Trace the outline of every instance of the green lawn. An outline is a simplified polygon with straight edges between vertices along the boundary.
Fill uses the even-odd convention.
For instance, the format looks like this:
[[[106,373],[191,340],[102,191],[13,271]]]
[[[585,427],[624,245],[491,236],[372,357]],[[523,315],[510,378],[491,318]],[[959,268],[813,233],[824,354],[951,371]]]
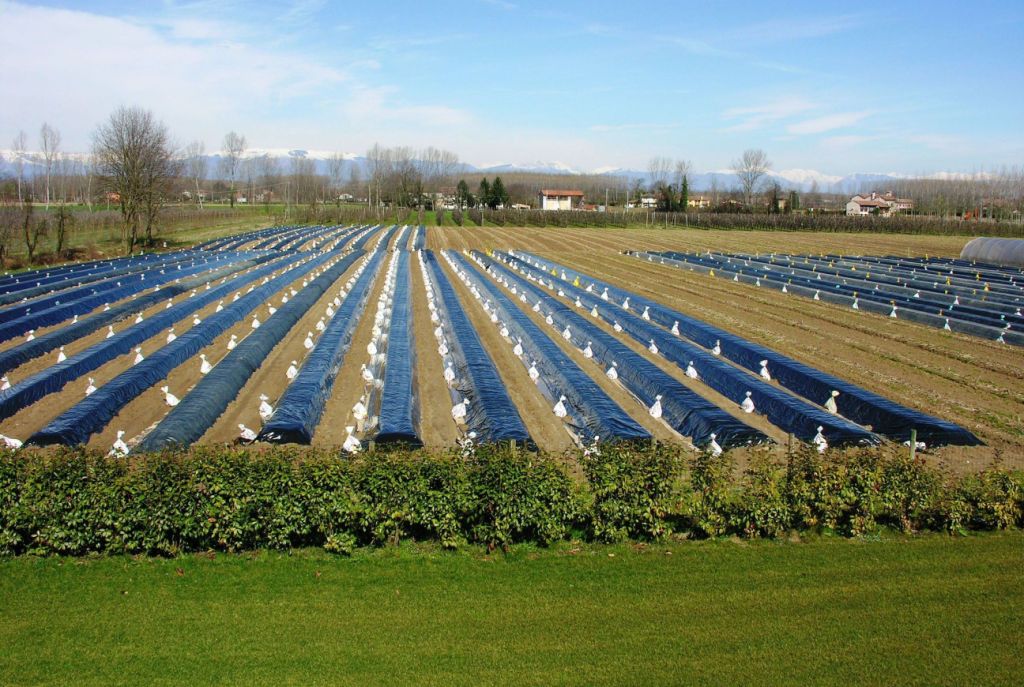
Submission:
[[[564,545],[548,551],[520,547],[507,555],[487,556],[477,548],[457,553],[408,548],[361,551],[353,558],[335,558],[319,552],[192,556],[176,559],[13,559],[0,563],[0,684],[224,683],[259,684],[678,684],[683,683],[1018,684],[1024,665],[1024,535],[1018,532],[955,538],[940,536],[862,540],[816,539],[807,543],[726,541],[614,547]]]

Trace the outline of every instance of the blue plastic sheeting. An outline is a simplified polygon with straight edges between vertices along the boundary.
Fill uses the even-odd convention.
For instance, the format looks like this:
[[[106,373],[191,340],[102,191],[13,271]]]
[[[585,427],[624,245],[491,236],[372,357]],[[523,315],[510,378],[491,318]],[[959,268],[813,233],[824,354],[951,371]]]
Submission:
[[[419,225],[414,233],[412,243],[412,251],[421,250],[425,248],[425,241],[426,227],[423,225]]]
[[[104,428],[122,408],[145,391],[154,387],[174,369],[196,355],[222,334],[279,291],[333,257],[327,254],[301,264],[261,285],[190,329],[175,340],[149,355],[145,360],[122,373],[52,421],[29,439],[29,443],[37,445],[50,445],[54,444],[75,445],[85,443],[90,435]]]
[[[660,355],[685,371],[692,360],[701,382],[739,405],[749,391],[757,412],[762,414],[774,425],[804,441],[813,440],[820,426],[829,445],[836,446],[881,443],[876,435],[849,421],[829,413],[820,406],[813,405],[721,360],[698,346],[680,339],[665,330],[618,306],[603,301],[597,296],[569,284],[559,286],[566,293],[579,299],[585,310],[598,308],[598,316],[609,324],[619,323],[625,333],[644,345],[654,340]],[[524,267],[528,273],[536,277],[538,273],[513,258],[512,267]]]
[[[202,253],[192,252],[179,252],[172,254],[155,254],[75,265],[76,270],[63,270],[35,271],[30,274],[21,274],[8,280],[0,289],[0,305],[8,304],[65,289],[103,280],[116,275],[129,273],[148,268],[152,263],[180,260],[198,257]]]
[[[617,363],[618,381],[647,407],[653,405],[658,395],[662,396],[662,420],[676,431],[689,438],[697,446],[709,444],[713,432],[718,445],[725,447],[771,442],[767,436],[730,415],[693,391],[629,348],[539,288],[498,262],[479,256],[492,273],[503,276],[521,292],[528,293],[530,302],[541,302],[552,318],[554,327],[560,331],[568,325],[573,344],[580,348],[590,341],[595,360],[605,368]]]
[[[291,228],[284,226],[274,226],[260,230],[252,231],[225,237],[218,238],[193,246],[197,250],[216,250],[224,247],[230,244],[242,245],[243,243],[259,239],[264,237],[276,235]]]
[[[269,248],[275,251],[289,251],[294,250],[308,241],[340,229],[340,227],[331,227],[317,226],[315,227],[304,227],[290,236],[284,238],[280,241]]]
[[[375,225],[366,232],[357,240],[352,244],[351,248],[354,250],[365,250],[366,245],[375,234],[377,230],[381,228],[381,225]],[[396,226],[392,226],[389,231],[388,237],[398,228]]]
[[[551,392],[547,399],[556,403],[560,395],[565,395],[568,414],[566,418],[582,444],[589,444],[598,438],[606,442],[629,440],[649,440],[651,435],[602,390],[573,360],[492,282],[480,278],[475,270],[464,257],[449,250],[448,255],[458,264],[478,290],[486,293],[511,335],[521,340],[524,359],[531,359],[540,374],[538,381]]]
[[[170,254],[164,253],[141,253],[137,255],[76,263],[27,271],[4,277],[0,277],[0,293],[5,293],[10,289],[26,288],[49,283],[47,280],[59,282],[68,280],[73,281],[79,277],[97,272],[108,272],[112,270],[124,269],[133,265],[140,265],[150,261],[165,259]],[[177,252],[193,253],[195,249]]]
[[[234,264],[244,258],[239,254],[222,254],[211,255],[209,259],[200,261],[195,265],[179,270],[148,271],[149,278],[144,280],[137,275],[120,279],[122,286],[92,291],[94,295],[80,296],[75,299],[73,293],[68,293],[69,300],[61,300],[59,304],[45,308],[34,308],[32,313],[11,321],[0,324],[0,343],[22,335],[31,330],[59,324],[77,315],[86,314],[103,304],[122,300],[140,292],[140,288],[150,288],[162,285],[172,281],[216,269],[223,266]]]
[[[184,280],[179,283],[170,285],[156,291],[149,291],[126,303],[114,306],[108,311],[102,311],[83,319],[76,323],[67,325],[36,337],[33,341],[23,343],[0,352],[0,374],[3,374],[31,360],[79,339],[111,323],[125,318],[147,308],[152,304],[167,300],[186,292],[203,287],[206,282],[224,277],[274,258],[268,254],[254,259],[223,267],[209,274]]]
[[[134,450],[139,451],[156,451],[176,445],[188,445],[198,440],[216,421],[271,352],[295,325],[354,263],[364,255],[361,250],[345,256],[284,304],[256,330],[247,336],[184,396],[179,403]]]
[[[946,273],[918,272],[916,268],[900,263],[878,262],[861,258],[830,260],[810,256],[722,254],[710,254],[714,259],[730,266],[747,266],[754,263],[785,278],[792,276],[810,277],[817,281],[857,286],[861,291],[875,288],[905,296],[917,294],[946,307],[953,305],[958,297],[962,304],[979,307],[985,312],[998,312],[1012,315],[1024,294],[1020,287],[1014,287],[1008,280],[1000,282],[990,273],[986,273],[982,283],[982,270],[976,270],[968,281],[961,276],[954,277]],[[680,254],[673,252],[656,252],[649,255],[673,257]]]
[[[410,305],[411,280],[409,266],[409,251],[399,251],[394,293],[392,300],[392,313],[388,335],[385,371],[379,416],[379,426],[375,441],[384,444],[403,444],[416,447],[423,446],[418,432],[419,416],[419,405],[416,390],[412,309]]]
[[[99,281],[82,285],[68,284],[60,291],[53,288],[43,287],[40,293],[43,297],[9,306],[0,310],[0,324],[10,322],[29,314],[37,312],[59,305],[70,303],[79,298],[107,293],[112,294],[109,300],[117,300],[117,294],[124,290],[126,284],[144,285],[147,275],[173,273],[179,274],[182,270],[192,266],[197,259],[207,260],[211,256],[204,256],[200,258],[192,257],[180,260],[176,258],[143,266],[134,266],[131,271],[119,270],[117,275],[106,275]],[[139,290],[137,285],[135,289],[128,289],[127,294]]]
[[[760,360],[767,360],[770,374],[777,383],[812,402],[824,404],[834,390],[841,392],[836,401],[840,415],[883,436],[901,441],[909,440],[912,428],[918,431],[918,440],[933,445],[977,445],[981,443],[972,433],[954,424],[902,406],[871,392],[783,355],[633,293],[532,254],[533,259],[555,268],[559,275],[564,271],[569,281],[579,277],[582,283],[593,284],[595,293],[607,288],[610,298],[619,304],[628,296],[634,309],[641,311],[648,306],[651,320],[668,329],[677,321],[680,334],[709,350],[719,340],[722,356],[753,371],[760,371]],[[517,255],[531,255],[518,251]]]
[[[171,326],[186,316],[232,292],[279,269],[301,260],[304,256],[296,254],[283,257],[271,263],[236,277],[224,284],[209,291],[204,291],[179,303],[92,346],[14,385],[6,391],[0,391],[0,419],[8,417],[49,394],[60,390],[69,382],[128,352],[134,347]]]
[[[756,280],[778,284],[780,289],[784,285],[793,285],[856,297],[861,303],[873,302],[888,306],[895,304],[900,310],[922,312],[927,314],[995,328],[996,336],[999,328],[1009,323],[1020,327],[1024,322],[1024,317],[1014,315],[993,313],[987,307],[976,307],[966,303],[954,304],[954,296],[942,296],[927,292],[918,297],[905,293],[899,293],[890,287],[859,279],[852,284],[846,283],[849,279],[836,278],[828,279],[820,273],[821,278],[779,272],[755,262],[748,264],[732,263],[703,256],[696,256],[673,252],[663,254],[639,254],[643,256],[649,255],[688,265],[700,266],[709,271],[713,270],[745,277],[744,281]]]
[[[465,313],[454,289],[432,251],[424,250],[421,254],[433,284],[435,303],[439,317],[449,325],[445,328],[451,333],[450,352],[456,374],[456,387],[469,402],[465,419],[469,431],[477,433],[475,439],[478,443],[514,442],[527,447],[535,446],[489,355],[484,348],[477,333]]]
[[[235,249],[251,241],[259,239],[264,239],[259,243],[255,244],[251,249],[258,250],[265,249],[286,234],[296,230],[296,226],[287,226],[283,227],[278,227],[271,231],[258,237],[250,236],[232,237],[238,239],[229,242],[221,247],[223,249]]]
[[[276,443],[289,443],[310,444],[325,405],[331,394],[336,376],[351,345],[351,340],[370,294],[371,288],[386,252],[376,251],[336,312],[314,348],[303,363],[299,372],[278,402],[271,420],[265,424],[258,436],[258,440]]]
[[[892,314],[892,304],[883,299],[870,299],[858,298],[849,292],[840,293],[831,288],[811,288],[774,279],[763,278],[736,272],[732,281],[757,285],[763,288],[785,288],[787,293],[851,308],[856,300],[858,311],[887,316]],[[956,318],[954,310],[947,311],[947,316],[899,307],[897,319],[904,320],[1013,345],[1024,346],[1024,329],[1015,330],[985,325]],[[711,272],[714,268],[706,266],[677,262],[670,258],[658,258],[650,261],[678,267],[692,271]],[[719,270],[715,275],[726,279],[727,270]]]
[[[115,283],[123,275],[136,275],[160,267],[170,268],[177,264],[182,264],[203,255],[195,252],[179,252],[171,254],[151,255],[133,258],[131,262],[121,262],[112,269],[99,268],[83,273],[77,273],[70,279],[59,278],[41,279],[34,281],[30,284],[24,282],[6,294],[0,296],[0,306],[18,302],[18,304],[0,311],[0,321],[5,321],[24,314],[25,310],[37,307],[35,303],[24,304],[19,301],[56,294],[57,301],[70,289],[80,287],[98,282]]]

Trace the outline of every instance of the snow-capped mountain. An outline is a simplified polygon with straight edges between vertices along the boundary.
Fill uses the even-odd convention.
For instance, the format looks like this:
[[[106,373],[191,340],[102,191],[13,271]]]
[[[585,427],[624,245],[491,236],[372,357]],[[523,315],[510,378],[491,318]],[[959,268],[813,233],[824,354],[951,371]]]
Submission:
[[[540,161],[526,164],[506,163],[490,164],[479,167],[472,167],[476,171],[490,173],[529,173],[552,174],[580,175],[587,173],[571,166],[557,161],[547,162]]]
[[[981,179],[993,176],[986,173],[966,173],[945,171],[924,175],[909,175],[897,173],[855,173],[842,176],[826,174],[812,169],[794,168],[767,172],[767,178],[776,182],[785,190],[809,191],[815,183],[821,192],[854,193],[869,187],[881,188],[896,181],[913,177],[946,180],[972,178]],[[558,161],[537,161],[530,163],[504,163],[479,165],[463,163],[463,173],[503,174],[524,173],[573,176],[596,175],[631,181],[639,179],[645,185],[650,179],[650,172],[603,165],[586,171]],[[295,159],[312,160],[316,174],[328,175],[334,151],[278,148],[248,148],[243,155],[243,160],[252,160],[265,156],[275,160],[281,173],[288,173]],[[42,170],[44,162],[42,152],[28,151],[17,154],[10,150],[0,150],[0,178],[15,175],[17,157],[22,161],[25,174],[30,177]],[[692,172],[689,176],[690,189],[697,192],[715,188],[726,190],[738,187],[738,180],[732,170],[721,169],[702,172]],[[355,167],[363,178],[367,177],[368,163],[365,157],[355,153],[345,152],[340,154],[346,162],[342,174],[347,178]],[[209,177],[216,177],[221,157],[218,150],[206,155]],[[87,153],[64,153],[67,159],[83,164],[87,161]]]

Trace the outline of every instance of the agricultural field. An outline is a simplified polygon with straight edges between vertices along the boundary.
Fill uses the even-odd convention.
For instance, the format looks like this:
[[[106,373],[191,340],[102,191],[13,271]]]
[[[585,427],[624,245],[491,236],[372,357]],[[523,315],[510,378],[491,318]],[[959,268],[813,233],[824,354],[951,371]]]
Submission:
[[[1013,306],[1002,320],[1003,341],[911,319],[914,301],[882,308],[812,297],[751,273],[738,280],[724,263],[706,264],[701,254],[754,256],[835,256],[821,265],[855,256],[893,256],[895,268],[956,257],[966,240],[955,237],[663,229],[477,228],[392,226],[275,227],[203,243],[189,250],[64,267],[0,278],[0,431],[11,444],[80,445],[123,453],[198,443],[297,443],[355,451],[392,444],[446,448],[470,442],[509,442],[554,453],[611,441],[677,441],[714,452],[803,441],[827,448],[909,441],[914,430],[922,455],[953,472],[972,472],[996,462],[1024,468],[1024,348],[1018,346]],[[1020,272],[984,269],[992,297],[1021,298]]]

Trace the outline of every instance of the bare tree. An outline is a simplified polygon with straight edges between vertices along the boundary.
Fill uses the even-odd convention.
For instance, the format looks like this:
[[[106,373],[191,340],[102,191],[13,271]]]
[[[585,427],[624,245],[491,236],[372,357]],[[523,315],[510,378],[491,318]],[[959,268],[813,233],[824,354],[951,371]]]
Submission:
[[[667,183],[670,172],[672,168],[672,159],[665,157],[654,157],[649,161],[648,168],[649,177],[652,190],[657,189]]]
[[[24,168],[24,157],[27,145],[27,136],[22,129],[14,139],[12,143],[12,151],[14,154],[13,162],[17,177],[18,203],[23,202]]]
[[[675,174],[677,186],[681,188],[684,180],[688,179],[688,177],[692,169],[692,165],[690,161],[682,159],[675,161]]]
[[[75,223],[75,216],[63,201],[55,210],[52,217],[56,238],[56,252],[59,258],[63,252],[66,246],[68,236]]]
[[[8,255],[10,244],[17,232],[20,222],[20,217],[21,209],[20,205],[5,204],[0,206],[0,267],[4,267],[4,262]]]
[[[59,131],[48,124],[44,122],[40,131],[40,141],[44,160],[45,182],[45,192],[46,206],[48,209],[51,201],[51,177],[54,165],[58,158],[61,139]]]
[[[96,169],[102,188],[118,203],[122,217],[122,239],[126,253],[132,253],[139,238],[140,223],[145,219],[147,236],[151,240],[155,221],[177,169],[168,142],[168,130],[164,124],[156,120],[151,112],[137,107],[116,109],[107,121],[99,126],[94,135],[93,151]]]
[[[336,205],[340,207],[340,188],[342,184],[345,158],[343,154],[335,151],[328,159],[328,172],[332,187]]]
[[[765,152],[760,149],[746,149],[740,159],[733,161],[731,167],[739,180],[743,191],[745,204],[750,206],[753,193],[762,177],[764,177],[771,165]]]
[[[233,209],[235,203],[235,180],[239,170],[239,161],[247,146],[245,137],[231,130],[225,137],[222,145],[221,172],[229,182],[230,205]]]
[[[195,195],[195,199],[201,210],[203,207],[203,193],[201,187],[206,177],[208,164],[205,155],[205,145],[202,141],[196,140],[187,145],[184,153],[185,163],[185,170],[193,189]]]
[[[255,172],[258,182],[262,186],[263,192],[263,201],[269,212],[269,205],[274,195],[273,189],[278,186],[279,167],[276,159],[265,153],[254,160],[256,168]]]
[[[41,238],[47,235],[49,227],[45,216],[35,220],[34,213],[34,206],[30,195],[22,205],[22,233],[28,257],[29,263],[32,263],[35,257],[35,253]]]
[[[370,180],[368,202],[371,206],[379,207],[381,204],[381,188],[384,178],[387,174],[390,160],[389,152],[376,142],[371,149],[367,152],[366,156]]]
[[[358,197],[361,192],[362,186],[362,176],[358,165],[352,164],[350,167],[348,182],[348,192],[351,193],[354,197]]]

